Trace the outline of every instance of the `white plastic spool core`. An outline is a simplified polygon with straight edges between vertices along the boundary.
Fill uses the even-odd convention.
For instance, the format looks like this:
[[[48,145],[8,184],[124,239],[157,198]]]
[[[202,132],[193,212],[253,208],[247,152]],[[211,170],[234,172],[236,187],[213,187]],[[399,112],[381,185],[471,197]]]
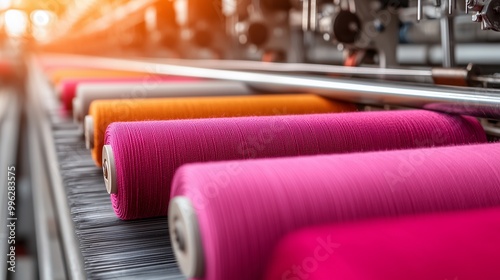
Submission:
[[[169,206],[168,217],[170,236],[175,255],[182,273],[188,278],[202,278],[204,275],[205,264],[204,255],[199,229],[197,217],[191,202],[187,197],[179,196],[172,199]]]
[[[58,99],[62,98],[63,94],[63,88],[61,84],[60,84],[56,86],[55,90],[57,98],[60,98]]]
[[[80,123],[82,120],[82,106],[79,98],[77,97],[75,97],[72,102],[73,104],[73,118],[75,123]]]
[[[103,175],[105,183],[105,184],[108,194],[116,194],[117,192],[116,177],[116,167],[114,158],[114,154],[111,146],[109,145],[105,145],[102,152],[103,156],[102,166],[103,170]]]
[[[94,147],[94,124],[93,117],[89,115],[87,115],[84,120],[84,128],[85,140],[86,148],[89,149],[93,149]]]

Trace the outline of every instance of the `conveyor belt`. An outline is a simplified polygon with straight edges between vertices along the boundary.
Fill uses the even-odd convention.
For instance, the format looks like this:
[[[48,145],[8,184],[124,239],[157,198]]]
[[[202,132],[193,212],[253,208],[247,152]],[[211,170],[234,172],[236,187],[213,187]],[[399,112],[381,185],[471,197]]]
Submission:
[[[51,112],[50,116],[53,135],[60,167],[60,173],[68,198],[68,202],[76,233],[83,257],[85,270],[89,279],[111,279],[115,278],[124,279],[184,279],[178,270],[170,243],[166,218],[160,218],[125,222],[117,219],[113,211],[109,196],[105,189],[101,170],[95,166],[82,138],[77,125],[72,123],[70,119],[59,116],[57,112]]]
[[[53,90],[45,80],[41,71],[31,62],[28,91],[34,107],[32,109],[38,130],[39,140],[44,148],[45,158],[43,164],[49,177],[61,239],[68,278],[77,279],[184,279],[178,268],[171,248],[166,218],[160,218],[125,222],[118,219],[114,214],[109,196],[106,191],[101,170],[94,165],[89,151],[85,149],[85,144],[79,127],[69,116],[65,117],[61,113]]]

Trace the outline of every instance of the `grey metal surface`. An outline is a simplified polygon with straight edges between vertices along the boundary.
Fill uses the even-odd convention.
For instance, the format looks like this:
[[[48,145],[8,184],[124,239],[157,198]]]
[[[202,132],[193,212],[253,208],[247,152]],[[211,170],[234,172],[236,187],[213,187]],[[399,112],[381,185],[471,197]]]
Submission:
[[[49,175],[53,197],[57,211],[57,220],[58,226],[61,236],[66,268],[69,279],[78,280],[87,278],[83,266],[83,260],[74,229],[74,225],[70,215],[70,210],[66,196],[66,193],[60,176],[59,169],[58,160],[56,156],[56,149],[47,113],[44,109],[51,108],[50,102],[51,98],[51,91],[38,68],[34,62],[30,61],[29,67],[30,71],[29,76],[28,93],[34,104],[38,104],[40,107],[34,108],[35,117],[38,121],[38,131],[45,153],[46,164]]]
[[[121,221],[115,215],[102,178],[102,170],[96,167],[82,139],[79,126],[68,116],[61,116],[52,91],[41,79],[36,79],[37,92],[46,102],[38,102],[44,105],[46,110],[38,117],[40,131],[51,183],[64,250],[67,265],[68,277],[74,279],[184,279],[177,266],[170,243],[167,218],[161,218],[133,221]]]
[[[33,201],[35,212],[35,224],[37,247],[37,252],[39,268],[39,275],[40,279],[54,279],[52,268],[50,249],[50,240],[47,225],[45,221],[47,215],[46,212],[46,207],[51,207],[51,205],[47,205],[44,198],[46,189],[45,188],[47,181],[43,173],[40,169],[44,164],[41,158],[37,132],[32,121],[35,121],[34,116],[29,116],[29,141],[31,168],[31,177],[34,183],[36,181],[36,187],[32,188],[33,192]]]
[[[156,62],[79,56],[58,56],[65,61],[71,61],[77,65],[83,66],[144,72],[155,74],[176,75],[238,81],[246,82],[255,87],[268,91],[307,91],[323,95],[334,99],[370,105],[381,104],[395,105],[429,109],[444,112],[457,113],[487,118],[500,118],[500,90],[480,88],[429,86],[391,82],[362,81],[353,79],[331,78],[300,75],[269,74],[244,71],[234,71],[165,64]],[[56,60],[57,56],[52,56],[51,60]]]
[[[8,95],[2,92],[1,94],[0,92],[0,123],[1,123],[4,116],[7,110],[8,101],[9,97]]]
[[[20,122],[20,102],[14,91],[8,88],[1,88],[5,99],[3,100],[10,105],[5,108],[3,116],[0,120],[0,187],[0,221],[2,225],[7,225],[7,173],[7,167],[15,164]],[[0,280],[7,279],[7,252],[8,244],[7,240],[8,236],[8,228],[5,226],[0,226]]]
[[[67,278],[63,263],[62,250],[59,237],[55,228],[55,224],[54,206],[46,170],[41,143],[36,126],[38,121],[32,109],[33,104],[29,104],[28,115],[28,139],[30,163],[31,180],[33,184],[32,192],[33,192],[34,219],[35,225],[37,250],[38,270],[38,278],[41,280],[62,280]]]
[[[471,21],[471,15],[458,15],[454,17],[454,27],[455,43],[468,43],[491,42],[496,42],[500,41],[500,33],[489,30],[481,30],[480,25]],[[441,36],[440,31],[440,19],[428,19],[417,24],[412,24],[404,27],[402,34],[404,41],[413,44],[439,44]]]
[[[497,55],[500,44],[496,43],[478,43],[472,43],[470,44],[459,44],[455,45],[455,56],[457,65],[467,65],[468,63],[472,63],[488,65],[494,65],[496,66],[500,64],[500,56]],[[397,50],[398,62],[402,64],[409,64],[418,65],[427,64],[438,65],[442,63],[443,59],[443,53],[440,45],[430,45],[421,44],[417,45],[400,45]]]
[[[400,44],[396,51],[398,63],[404,65],[441,65],[443,58],[443,52],[440,44],[426,44],[425,42],[416,44]],[[497,54],[500,47],[500,43],[469,43],[465,44],[455,44],[455,56],[457,65],[466,65],[469,63],[473,63],[485,65],[492,65],[496,66],[500,64],[500,58]],[[324,63],[343,64],[343,56],[341,52],[325,44],[324,46],[315,46],[313,50],[308,50],[306,55],[309,61],[313,62]]]

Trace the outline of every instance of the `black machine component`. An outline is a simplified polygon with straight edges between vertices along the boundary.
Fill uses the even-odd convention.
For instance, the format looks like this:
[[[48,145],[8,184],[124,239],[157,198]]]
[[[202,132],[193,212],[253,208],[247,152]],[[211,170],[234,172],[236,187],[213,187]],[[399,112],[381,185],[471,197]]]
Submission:
[[[224,55],[224,50],[226,42],[224,29],[225,19],[222,13],[222,0],[211,1],[199,0],[177,0],[174,4],[177,22],[180,27],[180,34],[181,42],[178,49],[183,56],[190,56],[194,58],[222,58]]]
[[[227,18],[226,30],[233,43],[230,52],[232,56],[249,59],[279,62],[297,62],[303,60],[297,56],[296,50],[302,49],[302,42],[301,37],[300,24],[293,24],[292,12],[298,12],[289,0],[281,0],[277,1],[267,0],[243,0],[241,1],[224,1],[223,6],[223,10],[224,14]]]
[[[470,10],[478,12],[472,16],[473,22],[480,22],[482,30],[489,30],[500,31],[500,0],[489,0],[485,1],[479,0],[467,0],[466,5],[467,11]]]
[[[359,38],[362,27],[361,22],[357,15],[349,11],[340,11],[333,20],[332,27],[333,25],[333,34],[338,41],[338,42],[348,44],[352,44]]]

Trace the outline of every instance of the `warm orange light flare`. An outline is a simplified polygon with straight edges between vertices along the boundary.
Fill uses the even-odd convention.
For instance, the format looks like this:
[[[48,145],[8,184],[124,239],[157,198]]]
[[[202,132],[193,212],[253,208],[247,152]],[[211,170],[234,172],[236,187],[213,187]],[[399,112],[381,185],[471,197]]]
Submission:
[[[31,13],[30,17],[33,24],[33,25],[41,27],[44,27],[49,25],[51,21],[52,15],[50,11],[42,10],[36,10]]]
[[[0,0],[0,10],[4,10],[10,8],[12,4],[12,0]]]
[[[20,36],[25,34],[27,30],[28,26],[28,17],[25,12],[24,12],[20,10],[10,9],[11,10],[7,10],[4,14],[4,19],[6,31],[9,35],[14,36]]]

